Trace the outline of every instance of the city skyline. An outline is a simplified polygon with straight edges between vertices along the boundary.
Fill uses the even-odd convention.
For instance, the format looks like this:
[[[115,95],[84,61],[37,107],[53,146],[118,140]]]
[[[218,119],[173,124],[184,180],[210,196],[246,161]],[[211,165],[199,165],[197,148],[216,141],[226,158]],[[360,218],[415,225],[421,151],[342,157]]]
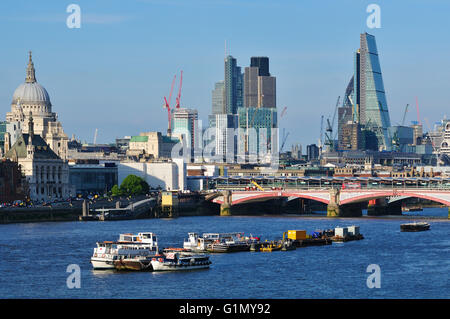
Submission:
[[[142,131],[167,131],[167,114],[163,106],[163,97],[169,93],[172,76],[184,70],[184,79],[181,100],[181,107],[197,109],[204,128],[211,110],[211,93],[216,82],[223,78],[224,40],[226,40],[228,54],[232,55],[240,66],[247,66],[251,56],[266,56],[270,59],[271,71],[277,78],[277,105],[280,110],[287,105],[286,115],[279,119],[279,126],[290,133],[286,149],[292,144],[317,144],[321,114],[328,118],[333,112],[337,95],[341,96],[353,72],[353,52],[359,45],[359,34],[367,32],[376,36],[392,126],[400,122],[406,104],[414,105],[417,96],[425,130],[435,122],[444,117],[450,94],[445,88],[450,84],[450,76],[445,71],[450,64],[444,54],[449,45],[439,40],[444,29],[438,17],[449,5],[443,2],[437,4],[442,10],[433,9],[433,17],[424,2],[416,2],[406,6],[380,1],[382,25],[380,29],[369,29],[366,25],[368,1],[356,5],[344,0],[340,6],[329,2],[336,10],[334,18],[330,10],[322,11],[317,4],[310,2],[299,4],[289,0],[282,4],[267,1],[253,2],[219,2],[191,1],[189,8],[179,2],[137,1],[123,8],[115,1],[104,8],[98,3],[79,1],[82,12],[82,27],[78,30],[66,28],[66,5],[19,3],[14,5],[1,4],[2,12],[15,17],[1,19],[2,30],[15,29],[15,37],[5,32],[5,42],[9,43],[8,50],[1,51],[0,101],[3,115],[9,111],[14,90],[24,80],[28,51],[32,50],[38,81],[48,90],[54,109],[67,134],[91,143],[98,128],[98,143],[113,143],[115,138],[127,135],[137,135]],[[238,20],[228,31],[224,24],[225,14],[233,10],[239,19],[250,13],[255,17],[254,26]],[[277,18],[270,31],[256,16],[268,17],[272,13]],[[210,9],[216,10],[202,23],[190,20]],[[173,22],[173,26],[151,30],[160,20],[165,18]],[[312,30],[308,27],[313,19],[318,17],[325,25]],[[281,16],[294,17],[295,12],[301,21],[292,20],[282,22]],[[415,111],[409,110],[406,123],[416,119]],[[248,36],[257,28],[261,28],[263,35]],[[407,20],[419,15],[422,19],[417,18],[412,26]],[[345,18],[346,24],[329,28]],[[187,10],[191,15],[189,19],[181,14]],[[215,19],[218,21],[209,28],[204,28]],[[150,41],[138,41],[145,35]],[[179,22],[171,16],[180,16]],[[186,30],[179,28],[184,23]],[[200,34],[191,34],[196,29]],[[45,31],[46,37],[39,37]],[[418,47],[414,42],[424,44]],[[29,40],[23,41],[25,34]]]

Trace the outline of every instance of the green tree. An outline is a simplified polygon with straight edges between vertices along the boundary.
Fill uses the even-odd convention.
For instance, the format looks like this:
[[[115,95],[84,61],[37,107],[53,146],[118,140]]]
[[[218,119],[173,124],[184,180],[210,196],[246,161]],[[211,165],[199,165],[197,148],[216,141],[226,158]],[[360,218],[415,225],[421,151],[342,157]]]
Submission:
[[[131,174],[126,177],[121,183],[119,191],[120,191],[121,195],[130,196],[139,195],[148,193],[149,189],[149,186],[145,180],[140,177]]]
[[[111,195],[115,197],[118,196],[122,195],[121,194],[121,192],[118,186],[119,185],[114,185],[111,190]]]

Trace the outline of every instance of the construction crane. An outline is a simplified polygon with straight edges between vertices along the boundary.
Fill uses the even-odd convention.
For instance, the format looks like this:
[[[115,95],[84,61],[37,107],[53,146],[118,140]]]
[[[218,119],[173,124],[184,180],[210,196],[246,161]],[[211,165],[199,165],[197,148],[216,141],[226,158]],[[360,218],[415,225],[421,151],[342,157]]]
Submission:
[[[404,126],[405,119],[406,117],[406,112],[407,114],[409,104],[407,104],[405,109],[402,121],[401,126]]]
[[[431,128],[431,127],[429,123],[428,118],[424,118],[425,121],[427,125],[428,133],[429,134],[427,134],[430,139],[432,146],[434,152],[438,152],[438,146],[437,148],[434,142],[434,136],[433,138],[431,134],[430,136]]]
[[[175,106],[178,110],[180,107],[181,90],[182,86],[183,72],[181,69],[180,82],[178,94],[176,100],[176,106]]]
[[[282,144],[280,149],[280,153],[281,153],[283,149],[288,136],[289,136],[289,131],[285,136],[285,130],[283,127],[283,137]]]
[[[287,109],[287,107],[285,106],[282,111],[280,117],[281,119],[283,117]]]
[[[319,150],[322,146],[323,142],[323,121],[324,117],[322,114],[321,118],[320,133],[319,142],[318,140],[319,144]]]
[[[96,141],[98,132],[98,128],[96,128],[95,131],[94,137],[93,144],[96,145]]]
[[[418,103],[418,99],[416,95],[416,102],[417,118],[418,124],[420,125],[422,124],[420,120],[419,107]]]
[[[328,145],[330,152],[333,148],[335,136],[333,134],[333,128],[337,111],[339,105],[340,97],[341,96],[338,96],[334,111],[334,112],[331,124],[329,118],[327,120],[327,126],[325,135],[326,137],[325,145]]]
[[[167,100],[165,95],[164,97],[164,103],[163,107],[167,109],[168,113],[168,128],[167,132],[168,136],[171,136],[171,112],[170,103],[174,85],[176,77],[176,74],[173,79],[169,96],[169,99]]]

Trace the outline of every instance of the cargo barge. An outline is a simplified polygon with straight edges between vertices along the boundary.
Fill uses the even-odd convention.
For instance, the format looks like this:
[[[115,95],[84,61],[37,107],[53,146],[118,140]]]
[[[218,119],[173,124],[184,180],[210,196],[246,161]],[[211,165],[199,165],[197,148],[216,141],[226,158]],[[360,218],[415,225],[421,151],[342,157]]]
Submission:
[[[334,242],[344,242],[364,239],[364,235],[360,234],[359,227],[354,225],[353,226],[343,227],[337,227],[332,231],[327,231],[327,233],[332,236],[329,239]]]
[[[425,231],[430,229],[430,224],[429,224],[425,222],[415,222],[413,223],[401,224],[400,226],[400,230],[403,232],[412,232]]]
[[[283,233],[283,242],[287,240],[292,241],[292,245],[298,248],[300,247],[315,246],[329,245],[333,243],[329,238],[325,236],[323,231],[314,231],[311,235],[307,235],[306,230],[291,230]]]

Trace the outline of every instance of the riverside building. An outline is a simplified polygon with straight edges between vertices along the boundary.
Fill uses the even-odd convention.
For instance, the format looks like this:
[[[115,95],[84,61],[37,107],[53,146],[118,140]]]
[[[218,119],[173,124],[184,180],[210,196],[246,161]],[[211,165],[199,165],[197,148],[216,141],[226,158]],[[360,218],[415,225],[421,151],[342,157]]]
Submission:
[[[19,164],[22,172],[25,176],[28,187],[28,195],[31,200],[38,201],[50,201],[63,199],[67,198],[71,195],[69,185],[69,174],[67,161],[63,160],[54,152],[40,135],[34,133],[34,123],[31,111],[28,116],[28,124],[27,122],[28,133],[21,134],[9,151],[5,155],[5,157]]]

